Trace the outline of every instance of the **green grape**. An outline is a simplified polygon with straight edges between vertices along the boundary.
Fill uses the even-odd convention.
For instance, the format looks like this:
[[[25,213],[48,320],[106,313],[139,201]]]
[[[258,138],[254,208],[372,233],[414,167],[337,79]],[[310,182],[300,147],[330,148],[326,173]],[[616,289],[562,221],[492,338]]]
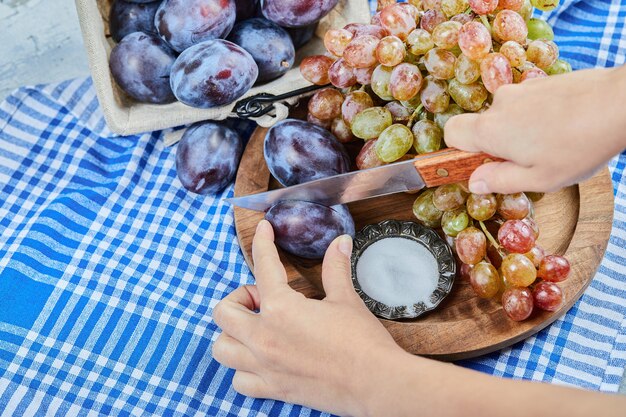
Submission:
[[[455,237],[463,230],[468,227],[469,223],[469,216],[467,212],[464,207],[460,207],[449,211],[445,211],[442,217],[442,229],[448,236]]]
[[[527,23],[532,17],[533,11],[534,9],[530,0],[524,0],[522,5],[519,11],[518,12],[524,19]]]
[[[445,49],[451,49],[458,45],[458,40],[459,32],[463,24],[455,21],[446,21],[436,26],[432,33],[432,38],[437,47]]]
[[[448,91],[453,100],[463,109],[471,112],[475,112],[479,110],[487,99],[489,94],[483,85],[479,83],[475,83],[466,85],[461,83],[458,80],[454,79],[449,82]]]
[[[558,6],[559,2],[559,0],[531,0],[532,5],[537,8],[543,11],[550,11],[554,9]]]
[[[424,83],[420,95],[421,104],[431,113],[439,113],[443,112],[448,108],[450,100],[450,96],[447,90],[447,83],[442,80],[435,79],[432,75],[429,75],[424,78]]]
[[[435,191],[432,189],[427,189],[418,196],[413,205],[413,213],[418,220],[427,227],[436,228],[441,227],[441,220],[444,212],[436,208],[433,203],[433,196]]]
[[[452,52],[439,48],[434,48],[427,52],[424,57],[424,64],[429,73],[435,78],[443,80],[447,80],[454,77],[454,70],[456,61],[456,57]]]
[[[468,194],[460,184],[445,184],[447,185],[442,185],[436,188],[433,198],[433,202],[438,209],[444,211],[452,210],[460,207],[464,205],[468,196]]]
[[[433,121],[427,120],[420,120],[412,127],[412,131],[414,138],[414,148],[418,154],[424,154],[434,152],[441,148],[443,137],[443,132]]]
[[[501,279],[495,267],[488,262],[482,261],[475,265],[470,271],[470,283],[473,289],[478,296],[486,299],[494,297],[500,292],[501,286]]]
[[[548,75],[557,75],[572,72],[572,68],[570,64],[567,62],[561,59],[557,59],[554,64],[553,64],[545,70]]]
[[[391,76],[393,68],[387,67],[382,65],[378,65],[375,69],[372,75],[371,82],[371,87],[373,91],[377,96],[386,101],[392,101],[393,97],[391,93],[390,84]]]
[[[473,219],[480,221],[484,221],[488,220],[494,216],[497,210],[497,200],[495,194],[486,194],[482,195],[478,194],[469,194],[466,205],[468,213]]]
[[[546,40],[554,40],[554,33],[550,25],[545,21],[541,19],[536,18],[532,18],[527,22],[528,32],[528,39],[533,40],[537,40],[541,39]]]
[[[449,18],[455,15],[465,12],[469,8],[469,4],[468,0],[441,0],[441,11]]]
[[[396,124],[388,127],[381,133],[376,144],[375,151],[378,157],[384,162],[388,163],[398,160],[408,152],[413,144],[413,136],[411,130],[407,127],[401,124]]]
[[[456,79],[463,84],[471,84],[477,81],[480,77],[480,67],[479,63],[470,59],[466,55],[462,54],[457,57],[454,70]],[[525,57],[525,50],[524,53],[524,59]]]
[[[435,113],[434,119],[435,123],[439,126],[441,130],[444,130],[445,125],[449,119],[457,115],[465,113],[459,105],[455,104],[450,104],[446,111],[439,113]]]
[[[537,277],[537,270],[531,260],[523,254],[515,253],[508,255],[503,259],[501,267],[502,274],[507,284],[516,287],[527,287],[534,283]]]
[[[353,118],[351,126],[352,132],[356,137],[367,140],[378,138],[385,129],[392,125],[392,115],[386,108],[380,107],[370,107],[360,112]]]
[[[406,42],[410,53],[417,56],[426,54],[430,50],[434,48],[435,44],[430,33],[423,29],[419,28],[412,31],[407,38]]]
[[[422,105],[419,95],[417,95],[410,99],[411,100],[405,100],[399,102],[405,107],[412,113],[418,108]]]

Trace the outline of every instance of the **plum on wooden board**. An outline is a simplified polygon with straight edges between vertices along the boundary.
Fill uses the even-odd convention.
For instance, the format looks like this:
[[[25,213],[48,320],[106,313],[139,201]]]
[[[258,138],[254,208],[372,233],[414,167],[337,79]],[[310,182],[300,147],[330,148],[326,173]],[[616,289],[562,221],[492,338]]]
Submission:
[[[266,162],[271,173],[282,185],[289,186],[347,172],[350,167],[350,161],[344,146],[328,131],[323,128],[308,122],[292,119],[288,119],[275,124],[267,133],[264,143],[264,154]]]
[[[283,201],[276,204],[269,209],[265,217],[273,226],[276,244],[284,250],[294,255],[310,259],[321,259],[332,241],[337,237],[344,234],[354,236],[355,230],[354,222],[351,215],[346,206],[340,205],[329,207],[315,203],[300,201]]]

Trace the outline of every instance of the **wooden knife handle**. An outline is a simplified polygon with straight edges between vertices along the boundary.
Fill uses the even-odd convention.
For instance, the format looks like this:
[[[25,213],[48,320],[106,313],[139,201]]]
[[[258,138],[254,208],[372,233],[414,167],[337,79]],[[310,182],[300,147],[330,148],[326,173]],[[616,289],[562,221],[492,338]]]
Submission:
[[[465,181],[469,179],[474,170],[485,163],[494,162],[500,162],[504,159],[497,158],[484,153],[475,153],[463,151],[452,148],[447,149],[429,154],[429,158],[420,158],[415,160],[415,167],[423,179],[427,187],[435,187],[441,185]]]

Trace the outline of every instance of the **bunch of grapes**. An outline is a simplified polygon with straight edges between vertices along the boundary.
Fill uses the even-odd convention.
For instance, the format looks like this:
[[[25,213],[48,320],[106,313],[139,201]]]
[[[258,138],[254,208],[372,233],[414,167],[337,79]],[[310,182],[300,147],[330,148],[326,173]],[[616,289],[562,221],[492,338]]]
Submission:
[[[482,298],[500,298],[505,312],[511,320],[520,321],[530,317],[534,307],[548,311],[557,311],[563,303],[563,294],[557,283],[566,280],[571,269],[567,259],[558,255],[549,255],[537,242],[540,231],[533,217],[533,199],[538,201],[543,195],[530,193],[530,198],[524,193],[500,195],[490,194],[482,195],[469,193],[465,184],[449,184],[425,191],[416,200],[413,206],[413,213],[420,222],[431,227],[440,227],[443,235],[451,245],[458,261],[458,275],[470,283],[475,293]]]
[[[570,72],[572,67],[560,58],[552,29],[545,21],[532,18],[533,9],[550,10],[557,6],[559,0],[409,0],[407,4],[392,1],[379,1],[379,10],[368,24],[349,24],[343,28],[329,30],[323,38],[328,54],[306,57],[299,66],[303,77],[316,85],[330,85],[316,92],[308,103],[308,121],[330,130],[341,143],[365,140],[356,160],[357,169],[368,169],[445,148],[444,126],[451,117],[466,112],[482,112],[488,109],[496,91],[503,85]],[[563,293],[555,283],[566,279],[570,268],[566,258],[547,254],[536,243],[539,231],[532,215],[532,203],[526,194],[502,195],[471,195],[464,184],[453,184],[423,191],[417,198],[412,209],[418,220],[428,226],[441,229],[458,254],[460,274],[469,280],[477,295],[484,298],[501,297],[505,312],[512,320],[523,320],[530,316],[534,307],[554,312],[563,303]]]

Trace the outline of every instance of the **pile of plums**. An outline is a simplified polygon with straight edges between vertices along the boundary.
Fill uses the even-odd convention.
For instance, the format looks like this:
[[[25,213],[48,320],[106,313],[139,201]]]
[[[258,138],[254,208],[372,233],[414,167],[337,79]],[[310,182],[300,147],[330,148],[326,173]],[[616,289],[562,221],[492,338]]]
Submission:
[[[293,67],[296,49],[310,40],[314,33],[317,22],[337,4],[338,0],[265,0],[260,3],[256,0],[115,0],[111,8],[109,19],[111,36],[117,43],[111,52],[109,64],[113,78],[128,95],[139,102],[161,104],[177,101],[196,108],[212,108],[229,104],[241,97],[256,83],[264,83],[280,77]]]

